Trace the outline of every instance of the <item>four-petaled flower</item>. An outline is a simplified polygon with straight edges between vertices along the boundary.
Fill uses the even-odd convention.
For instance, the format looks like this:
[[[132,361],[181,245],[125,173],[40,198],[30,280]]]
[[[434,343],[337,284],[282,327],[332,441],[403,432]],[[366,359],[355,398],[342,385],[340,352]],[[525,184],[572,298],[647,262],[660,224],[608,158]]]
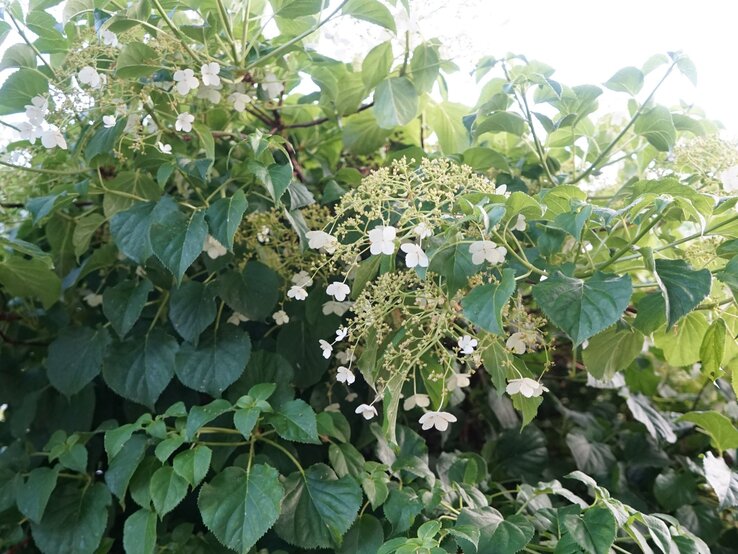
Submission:
[[[103,302],[103,295],[94,293],[91,292],[83,297],[83,300],[91,307],[95,307],[100,306]]]
[[[400,246],[401,250],[406,253],[405,262],[408,268],[423,267],[428,267],[429,263],[429,260],[426,254],[419,245],[412,243],[405,243]]]
[[[370,420],[377,416],[377,411],[375,407],[367,404],[361,404],[355,409],[355,413],[361,415],[366,420]]]
[[[228,325],[229,324],[235,325],[237,326],[242,322],[248,321],[248,317],[238,312],[234,312],[227,320]]]
[[[326,293],[330,296],[334,297],[335,301],[344,301],[350,293],[350,287],[342,282],[336,281],[328,285],[326,289]]]
[[[200,85],[197,91],[197,98],[207,100],[214,104],[218,104],[221,100],[220,87]]]
[[[447,431],[449,424],[457,421],[457,417],[450,413],[441,411],[428,411],[421,416],[419,420],[423,430],[427,430],[434,428],[440,431]]]
[[[472,255],[472,263],[476,265],[480,265],[485,261],[495,265],[503,262],[507,252],[506,248],[497,246],[494,242],[483,240],[474,242],[469,247],[469,251]]]
[[[722,183],[723,190],[727,192],[733,192],[738,190],[738,165],[735,165],[723,171],[718,175],[718,177]]]
[[[460,349],[461,353],[466,355],[471,354],[475,351],[474,350],[478,343],[477,339],[475,339],[468,335],[465,335],[458,339],[457,343]]]
[[[524,398],[540,397],[544,392],[548,392],[548,388],[541,384],[540,382],[530,378],[524,377],[526,378],[511,379],[508,383],[506,389],[507,394],[511,395],[520,393]]]
[[[288,290],[287,297],[296,299],[301,301],[306,299],[308,295],[307,291],[302,286],[294,285]]]
[[[175,124],[175,128],[177,131],[192,132],[192,124],[196,118],[193,115],[187,112],[185,112],[178,115]]]
[[[292,283],[298,286],[305,287],[309,287],[313,285],[313,280],[311,276],[306,271],[302,270],[294,275],[291,279]]]
[[[312,249],[321,250],[328,254],[333,254],[338,246],[338,242],[336,238],[328,233],[320,230],[316,231],[309,231],[305,234],[308,241],[308,246]]]
[[[56,126],[51,126],[42,132],[40,137],[42,145],[47,149],[51,149],[57,147],[66,150],[67,146],[66,140],[60,130]]]
[[[17,124],[17,127],[21,140],[26,140],[33,144],[35,143],[36,139],[40,137],[42,132],[42,128],[34,125],[32,123],[23,121]]]
[[[102,117],[103,125],[106,128],[111,128],[115,126],[116,124],[116,117],[113,115],[105,115]]]
[[[232,105],[235,110],[239,113],[245,111],[246,107],[251,101],[251,97],[245,93],[233,92],[228,98]]]
[[[526,219],[524,215],[523,214],[519,214],[516,219],[515,223],[512,227],[512,230],[523,232],[521,231],[525,231],[526,227]]]
[[[380,225],[369,231],[368,235],[370,242],[370,254],[375,255],[381,254],[392,255],[395,251],[395,247],[396,229],[392,226],[388,226]]]
[[[415,393],[404,400],[403,405],[403,409],[407,411],[411,410],[416,407],[425,408],[430,405],[430,400],[429,396],[425,394]]]
[[[41,125],[44,121],[46,115],[48,111],[48,104],[46,99],[40,96],[36,96],[31,99],[31,104],[25,106],[25,116],[32,125]]]
[[[201,66],[202,81],[204,85],[209,86],[216,87],[220,85],[220,76],[219,78],[220,67],[218,63],[214,62],[210,62]]]
[[[115,33],[107,29],[106,29],[101,32],[101,39],[104,45],[113,47],[117,47],[119,43],[117,36]]]
[[[338,327],[340,328],[336,330],[336,337],[335,341],[338,342],[342,341],[348,334],[348,329],[345,327]]]
[[[98,88],[102,86],[103,80],[102,76],[92,67],[88,65],[89,66],[85,66],[78,72],[77,77],[80,83],[87,85],[93,88]]]
[[[468,387],[470,384],[470,375],[463,373],[453,373],[449,378],[446,383],[447,390],[452,391],[459,387],[459,389]]]
[[[289,323],[290,318],[284,310],[279,310],[271,314],[276,324],[281,326]]]
[[[355,376],[351,370],[344,366],[339,366],[337,369],[336,381],[350,385],[355,382]]]
[[[208,234],[204,242],[203,247],[203,251],[212,259],[216,259],[227,254],[227,248],[215,238],[211,235]]]
[[[517,354],[521,355],[525,353],[527,347],[525,341],[525,334],[521,332],[515,332],[507,339],[506,343],[506,347],[510,350]]]
[[[165,154],[170,154],[172,151],[172,146],[168,144],[162,143],[161,141],[157,142],[157,146],[160,151]]]
[[[325,359],[329,359],[333,350],[331,343],[328,343],[326,340],[320,339],[319,342],[320,347],[322,351],[322,354]]]
[[[349,301],[341,302],[330,300],[323,304],[322,309],[322,314],[327,315],[334,314],[340,317],[344,315],[353,304],[354,303]]]
[[[175,82],[175,89],[180,95],[185,95],[199,86],[199,81],[195,76],[194,71],[188,68],[187,69],[175,71],[173,78]]]
[[[427,238],[433,235],[433,230],[426,222],[422,222],[414,227],[413,232],[420,240]]]
[[[269,98],[273,98],[279,96],[284,90],[284,86],[277,76],[272,72],[267,72],[264,77],[264,79],[262,82],[262,87],[265,92]]]

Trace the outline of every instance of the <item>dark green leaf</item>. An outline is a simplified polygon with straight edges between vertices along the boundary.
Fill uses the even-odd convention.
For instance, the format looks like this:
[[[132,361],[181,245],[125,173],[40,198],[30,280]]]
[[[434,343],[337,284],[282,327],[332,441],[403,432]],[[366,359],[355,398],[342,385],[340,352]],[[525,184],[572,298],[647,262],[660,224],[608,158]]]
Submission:
[[[189,342],[196,344],[201,333],[215,320],[216,314],[215,297],[212,288],[198,281],[189,281],[171,291],[170,301],[169,318],[173,326],[180,336]]]
[[[103,328],[96,330],[84,327],[72,327],[62,330],[57,338],[49,345],[47,364],[49,381],[58,390],[67,396],[71,396],[77,393],[100,373],[105,352],[111,340],[107,331]]]
[[[156,203],[148,202],[135,205],[129,209],[115,213],[112,217],[110,223],[111,234],[119,250],[125,255],[136,263],[143,264],[153,253],[150,237],[150,230],[153,219],[152,215],[156,206]]]
[[[564,519],[564,525],[571,536],[586,554],[608,554],[616,536],[617,524],[609,509],[600,507],[594,507],[585,511],[581,518],[577,516],[569,516]]]
[[[118,335],[122,338],[131,330],[139,318],[150,293],[153,289],[153,285],[147,278],[137,283],[131,280],[122,281],[114,286],[106,288],[103,292],[103,312]]]
[[[153,503],[157,513],[162,517],[168,513],[178,505],[184,498],[187,492],[188,485],[186,480],[176,473],[172,467],[165,466],[158,469],[151,477],[149,492]]]
[[[145,509],[141,509],[129,516],[124,524],[123,537],[123,543],[126,554],[154,554],[156,548],[157,534],[157,520],[155,512]]]
[[[664,297],[667,319],[667,326],[672,327],[676,322],[695,308],[709,294],[711,285],[711,273],[708,269],[694,270],[683,260],[674,260],[658,259],[655,263],[656,277]]]
[[[156,50],[140,42],[130,42],[121,49],[116,66],[116,76],[125,79],[135,79],[149,75],[155,71],[161,70],[161,66],[158,60],[158,55]]]
[[[231,196],[219,199],[210,205],[207,211],[206,215],[210,232],[211,235],[230,250],[233,250],[233,237],[239,226],[248,204],[245,195],[242,190],[238,190]]]
[[[337,550],[337,554],[375,554],[384,541],[384,534],[381,523],[373,516],[367,514],[358,518],[345,536],[341,545]]]
[[[524,517],[520,515],[513,515],[499,522],[489,543],[490,548],[489,552],[503,552],[513,554],[517,552],[527,545],[533,537],[535,531],[533,525]],[[483,551],[479,550],[480,554]]]
[[[57,483],[59,468],[40,467],[31,471],[24,483],[18,489],[16,495],[16,501],[20,512],[30,520],[37,523],[41,520],[43,516],[50,497]]]
[[[296,399],[285,403],[279,407],[278,411],[269,417],[269,422],[281,437],[287,440],[304,443],[321,444],[317,432],[317,423],[315,413],[307,403],[300,399]]]

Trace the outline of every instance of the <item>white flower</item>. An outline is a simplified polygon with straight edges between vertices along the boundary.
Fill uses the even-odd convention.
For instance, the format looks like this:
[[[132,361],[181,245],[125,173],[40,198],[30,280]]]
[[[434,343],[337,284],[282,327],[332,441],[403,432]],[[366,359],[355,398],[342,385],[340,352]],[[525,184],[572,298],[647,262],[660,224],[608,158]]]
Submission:
[[[106,29],[101,32],[101,39],[104,45],[113,47],[117,47],[119,43],[117,36],[115,33],[107,29]]]
[[[326,412],[332,412],[336,413],[340,412],[340,404],[338,403],[333,403],[326,406],[323,411]]]
[[[281,326],[288,323],[290,319],[286,312],[283,310],[279,310],[271,314],[276,324]]]
[[[350,287],[344,283],[336,281],[326,287],[326,292],[329,296],[333,296],[335,300],[340,301],[344,301],[350,293]]]
[[[257,239],[260,243],[265,244],[270,242],[269,236],[272,230],[267,226],[262,226],[257,233]]]
[[[339,366],[337,370],[336,381],[350,385],[355,382],[355,376],[351,370],[344,366]]]
[[[31,104],[25,106],[25,113],[26,117],[31,124],[37,126],[42,124],[48,111],[48,104],[46,99],[40,96],[36,96],[31,99]]]
[[[430,400],[429,396],[425,394],[415,393],[404,400],[403,404],[403,408],[405,411],[409,411],[416,407],[427,408],[430,404]]]
[[[447,380],[446,385],[447,390],[452,391],[459,387],[459,389],[468,387],[470,384],[470,375],[463,373],[455,373]]]
[[[426,254],[419,245],[412,243],[405,243],[400,246],[401,250],[406,253],[405,262],[408,268],[413,268],[418,266],[423,267],[428,267],[429,263],[429,260]]]
[[[200,85],[197,91],[197,98],[201,99],[205,99],[214,104],[220,103],[221,99],[220,87]]]
[[[192,124],[195,120],[194,116],[187,112],[185,112],[178,115],[175,124],[175,128],[177,131],[192,132]]]
[[[335,237],[323,231],[310,231],[305,234],[308,240],[308,246],[312,249],[321,250],[329,254],[333,254],[338,246],[338,242]]]
[[[46,148],[49,149],[56,147],[66,150],[67,148],[67,144],[60,130],[55,126],[51,126],[42,132],[40,137],[42,145]]]
[[[342,364],[350,364],[356,360],[353,350],[348,350],[346,351],[340,351],[336,353],[336,359]]]
[[[220,67],[218,63],[214,62],[210,62],[201,66],[202,81],[204,85],[216,87],[220,85],[220,76],[219,78]]]
[[[308,295],[307,291],[302,286],[292,285],[288,291],[287,295],[289,298],[293,298],[301,301],[306,299]]]
[[[421,416],[419,420],[423,430],[427,430],[434,428],[440,431],[446,431],[450,423],[456,422],[457,418],[451,413],[440,411],[428,411]]]
[[[495,188],[495,193],[499,195],[506,195],[507,193],[507,185],[505,184]]]
[[[85,66],[78,72],[77,77],[80,83],[88,85],[93,88],[98,88],[102,86],[103,80],[100,74],[90,65]]]
[[[354,392],[350,392],[350,393],[346,395],[345,400],[348,402],[352,402],[358,398],[358,394]]]
[[[168,144],[162,143],[160,140],[157,144],[158,149],[163,153],[166,154],[170,154],[172,151],[172,146]]]
[[[204,242],[203,246],[202,251],[206,252],[208,256],[212,259],[216,259],[227,254],[227,250],[225,246],[212,236],[208,234]]]
[[[721,172],[718,176],[722,183],[723,189],[727,192],[733,192],[738,190],[738,165],[735,165]]]
[[[150,115],[146,115],[141,122],[146,132],[151,133],[156,132],[158,128],[156,123]]]
[[[99,306],[103,303],[103,299],[102,295],[91,292],[83,297],[83,300],[91,307],[95,307]]]
[[[475,351],[474,350],[478,343],[477,339],[475,339],[468,335],[465,335],[458,339],[457,343],[460,349],[461,353],[466,355],[471,354]]]
[[[375,407],[370,405],[365,404],[361,404],[355,409],[355,413],[363,416],[365,420],[370,420],[377,416],[377,411]]]
[[[509,336],[506,342],[506,347],[510,350],[517,354],[524,354],[526,351],[526,344],[524,340],[525,334],[520,332],[516,332]]]
[[[17,126],[21,141],[22,140],[28,140],[31,144],[35,144],[36,139],[40,137],[42,132],[42,128],[34,125],[28,122],[19,122]]]
[[[514,225],[512,226],[512,230],[523,232],[521,231],[525,231],[526,227],[526,219],[524,215],[523,214],[519,214]]]
[[[303,287],[309,287],[313,285],[313,280],[311,276],[306,271],[302,270],[294,275],[291,279],[292,283],[298,286]]]
[[[499,264],[503,262],[507,251],[504,247],[497,247],[494,242],[484,240],[473,242],[469,247],[469,251],[472,255],[472,262],[476,265],[482,264],[485,260],[492,264]]]
[[[433,235],[433,230],[426,222],[422,222],[414,227],[413,232],[420,240],[427,238]]]
[[[323,304],[322,311],[323,314],[326,315],[334,314],[341,317],[348,311],[353,304],[354,303],[349,301],[343,302],[339,302],[331,300]]]
[[[102,117],[103,125],[106,128],[111,128],[115,126],[116,124],[116,117],[113,115],[105,115]]]
[[[4,404],[0,404],[0,422],[4,422],[5,420],[5,414],[8,407],[8,403],[2,403]]]
[[[395,251],[395,247],[396,229],[391,226],[378,226],[369,231],[368,235],[370,242],[370,254],[375,255],[381,254],[392,255]]]
[[[348,329],[344,327],[339,327],[339,328],[336,332],[336,337],[335,341],[338,342],[342,341],[348,334]]]
[[[272,72],[267,72],[264,77],[264,81],[262,83],[262,87],[266,94],[269,98],[273,98],[279,96],[284,90],[284,86],[277,76]]]
[[[189,91],[197,88],[199,84],[199,80],[195,77],[193,69],[176,70],[173,77],[175,84],[175,90],[182,95],[186,95]]]
[[[245,111],[246,107],[252,100],[249,95],[237,92],[235,92],[229,95],[228,99],[232,104],[234,109],[239,113]]]
[[[541,396],[544,392],[548,392],[548,388],[542,385],[540,382],[530,378],[520,378],[516,379],[511,379],[508,383],[506,390],[507,394],[511,395],[519,393],[526,398],[529,398]]]
[[[238,312],[234,312],[227,320],[228,325],[229,324],[235,325],[237,326],[242,322],[248,321],[248,318],[244,315]]]
[[[326,341],[320,338],[319,343],[320,347],[322,351],[322,354],[325,359],[329,359],[332,353],[333,349],[332,345]]]

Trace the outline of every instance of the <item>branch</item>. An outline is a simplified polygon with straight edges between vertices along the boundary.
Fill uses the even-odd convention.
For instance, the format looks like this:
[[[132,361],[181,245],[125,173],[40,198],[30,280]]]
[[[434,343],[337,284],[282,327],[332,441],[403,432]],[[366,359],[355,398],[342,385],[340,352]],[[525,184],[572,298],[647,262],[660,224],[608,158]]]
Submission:
[[[307,128],[310,127],[320,125],[327,122],[333,119],[329,117],[322,117],[310,121],[286,125],[281,128],[284,129]],[[369,103],[361,106],[354,113],[348,115],[353,115],[360,112],[373,107],[374,103],[373,101]]]

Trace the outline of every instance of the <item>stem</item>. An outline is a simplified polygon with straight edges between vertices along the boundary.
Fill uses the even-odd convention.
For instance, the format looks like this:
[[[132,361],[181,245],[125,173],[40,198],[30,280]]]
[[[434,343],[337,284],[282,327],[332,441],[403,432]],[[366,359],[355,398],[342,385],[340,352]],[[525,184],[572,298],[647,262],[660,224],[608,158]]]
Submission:
[[[223,4],[222,0],[217,0],[218,11],[231,47],[234,64],[238,64],[239,63],[237,46],[234,38],[227,12]]]
[[[300,463],[286,448],[274,441],[267,439],[261,436],[257,439],[279,450],[288,457],[302,475],[303,479],[305,478],[305,471]]]
[[[657,223],[661,221],[661,216],[658,216],[653,219],[627,244],[610,257],[610,259],[597,266],[596,269],[601,270],[611,265],[625,254],[647,234]]]
[[[42,174],[57,175],[77,175],[85,173],[92,170],[89,169],[83,170],[75,170],[71,171],[57,170],[38,168],[27,167],[11,164],[7,162],[0,160],[0,165],[11,168],[30,172]]]
[[[194,60],[199,62],[199,58],[193,50],[187,45],[187,38],[172,21],[168,16],[165,11],[159,0],[152,0],[153,5],[159,13],[162,19],[173,32],[175,36],[179,37],[182,45],[188,53]]]
[[[41,61],[49,70],[56,81],[60,80],[59,79],[54,69],[50,65],[43,57],[41,53],[33,43],[29,41],[27,37],[15,18],[10,11],[5,12],[9,15],[13,23],[16,28],[18,33],[24,42],[33,50],[36,55]]]

